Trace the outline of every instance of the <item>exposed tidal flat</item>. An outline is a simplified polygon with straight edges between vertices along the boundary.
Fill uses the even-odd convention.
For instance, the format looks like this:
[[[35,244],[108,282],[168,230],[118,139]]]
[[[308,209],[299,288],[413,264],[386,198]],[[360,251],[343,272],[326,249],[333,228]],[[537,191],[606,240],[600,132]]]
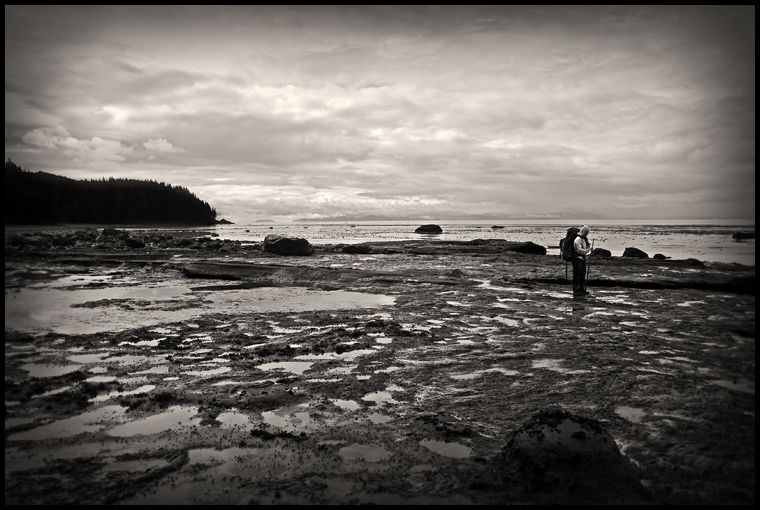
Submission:
[[[521,239],[499,234],[482,241],[419,236],[408,239],[361,238],[362,249],[344,251],[346,243],[335,237],[314,243],[314,255],[290,258],[263,252],[258,239],[224,240],[224,232],[135,228],[129,231],[145,245],[132,247],[118,234],[97,238],[59,229],[55,235],[72,240],[35,246],[6,240],[5,278],[6,328],[6,503],[445,503],[466,504],[555,502],[693,504],[754,503],[755,266],[685,257],[662,260],[611,257],[592,260],[588,298],[573,299],[564,264],[550,249],[546,255],[511,252]],[[560,412],[577,414],[603,427],[605,447],[621,452],[627,467],[603,487],[594,486],[595,468],[590,429],[568,429],[573,439],[586,448],[542,471],[515,452],[532,417]],[[284,231],[311,240],[316,226]]]

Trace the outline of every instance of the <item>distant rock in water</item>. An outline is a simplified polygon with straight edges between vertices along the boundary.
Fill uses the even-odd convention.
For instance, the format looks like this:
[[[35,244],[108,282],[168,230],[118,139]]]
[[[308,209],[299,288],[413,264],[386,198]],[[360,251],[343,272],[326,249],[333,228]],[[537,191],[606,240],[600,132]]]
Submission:
[[[658,253],[653,256],[653,259],[658,260],[666,260],[671,258],[671,257],[663,255],[663,254]]]
[[[747,232],[743,232],[739,231],[741,232],[735,232],[732,236],[733,239],[737,241],[741,241],[745,239],[755,239],[755,231]]]
[[[637,248],[633,247],[629,247],[624,249],[623,257],[642,258],[649,258],[649,255],[643,251]]]
[[[604,258],[613,256],[612,255],[612,253],[608,250],[601,248],[594,248],[591,253],[592,256],[596,257],[600,257]]]
[[[494,225],[490,228],[495,229],[502,229],[506,228],[504,226]]]
[[[305,239],[301,238],[283,236],[278,234],[270,234],[265,237],[262,247],[263,251],[270,253],[281,255],[307,256],[314,254],[314,249],[310,243]]]
[[[415,229],[415,233],[426,234],[439,234],[443,232],[442,229],[439,225],[431,224],[426,224],[428,225],[423,225]]]

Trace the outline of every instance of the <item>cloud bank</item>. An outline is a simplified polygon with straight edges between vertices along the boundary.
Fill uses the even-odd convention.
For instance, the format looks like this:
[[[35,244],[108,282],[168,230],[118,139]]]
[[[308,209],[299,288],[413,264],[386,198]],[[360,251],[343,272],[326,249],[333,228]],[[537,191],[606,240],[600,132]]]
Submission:
[[[122,177],[155,179],[186,187],[237,223],[259,219],[378,215],[431,217],[479,214],[507,215],[581,210],[617,218],[754,218],[754,6],[744,7],[287,7],[6,7],[6,157],[27,168],[79,178]]]

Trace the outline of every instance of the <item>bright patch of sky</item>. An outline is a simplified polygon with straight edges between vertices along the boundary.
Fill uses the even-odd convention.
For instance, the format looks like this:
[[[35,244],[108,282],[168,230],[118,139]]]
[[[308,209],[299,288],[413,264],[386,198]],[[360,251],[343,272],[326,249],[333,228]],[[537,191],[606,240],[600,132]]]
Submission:
[[[231,221],[376,215],[442,218],[480,214],[504,215],[580,211],[616,218],[754,218],[755,160],[754,6],[586,7],[539,6],[535,7],[195,6],[6,6],[5,156],[25,168],[77,178],[119,177],[157,180],[186,187]]]

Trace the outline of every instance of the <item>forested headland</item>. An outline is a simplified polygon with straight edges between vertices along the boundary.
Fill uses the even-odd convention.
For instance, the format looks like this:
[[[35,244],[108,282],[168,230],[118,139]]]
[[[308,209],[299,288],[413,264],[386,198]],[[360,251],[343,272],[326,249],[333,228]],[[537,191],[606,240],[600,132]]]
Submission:
[[[210,225],[216,223],[217,212],[206,202],[201,200],[186,188],[155,181],[117,178],[94,180],[77,180],[44,172],[33,172],[20,167],[9,159],[5,164],[5,224],[49,225],[63,223],[108,224],[169,224]]]

